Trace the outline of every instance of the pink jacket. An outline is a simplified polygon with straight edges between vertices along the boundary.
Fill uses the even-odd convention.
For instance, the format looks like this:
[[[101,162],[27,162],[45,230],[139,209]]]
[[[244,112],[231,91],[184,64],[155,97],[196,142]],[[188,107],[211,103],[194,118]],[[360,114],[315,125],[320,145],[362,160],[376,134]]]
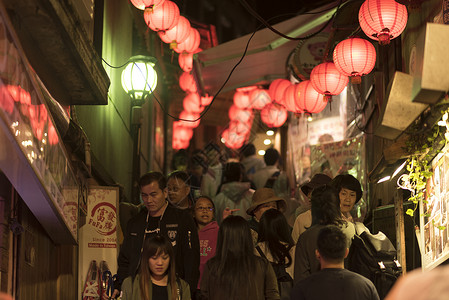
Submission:
[[[200,272],[200,275],[198,283],[198,288],[199,290],[202,277],[204,267],[209,259],[215,255],[217,240],[217,238],[219,227],[216,221],[212,221],[212,222],[208,224],[199,231],[200,251],[200,264],[199,268]]]

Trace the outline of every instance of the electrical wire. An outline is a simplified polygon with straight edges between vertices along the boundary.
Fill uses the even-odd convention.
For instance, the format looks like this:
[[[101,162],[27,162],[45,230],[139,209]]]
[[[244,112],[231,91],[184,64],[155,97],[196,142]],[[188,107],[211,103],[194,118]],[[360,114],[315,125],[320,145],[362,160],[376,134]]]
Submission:
[[[102,57],[102,61],[108,66],[112,68],[118,68],[116,69],[121,68],[122,68],[128,64],[129,62],[129,60],[123,64],[119,66],[114,66],[110,64],[103,58]]]
[[[255,11],[245,0],[239,0],[239,1],[244,7],[247,11],[262,23],[266,27],[272,31],[280,36],[289,40],[299,41],[308,39],[316,35],[325,29],[335,17],[342,3],[342,0],[340,0],[338,6],[337,4],[337,9],[330,19],[329,19],[321,29],[316,32],[304,37],[292,37],[288,36],[281,32],[280,32],[274,28]],[[335,8],[333,7],[328,10]]]

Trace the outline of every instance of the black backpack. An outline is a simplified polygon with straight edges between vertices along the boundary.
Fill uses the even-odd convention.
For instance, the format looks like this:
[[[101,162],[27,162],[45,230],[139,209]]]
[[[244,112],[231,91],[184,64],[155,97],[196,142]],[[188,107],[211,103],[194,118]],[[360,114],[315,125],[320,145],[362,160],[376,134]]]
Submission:
[[[293,280],[291,276],[287,273],[285,264],[270,262],[270,263],[274,270],[277,279],[279,292],[280,294],[281,300],[285,300],[290,299],[290,296],[291,290],[293,286]],[[262,257],[268,260],[266,256],[259,246],[256,246],[256,249],[260,255]]]
[[[402,273],[402,269],[400,264],[396,257],[396,250],[389,239],[381,232],[373,236],[369,231],[363,231],[362,233],[354,235],[351,245],[349,249],[349,253],[345,263],[348,270],[355,272],[367,278],[372,281],[378,292],[380,299],[384,299],[398,278]]]

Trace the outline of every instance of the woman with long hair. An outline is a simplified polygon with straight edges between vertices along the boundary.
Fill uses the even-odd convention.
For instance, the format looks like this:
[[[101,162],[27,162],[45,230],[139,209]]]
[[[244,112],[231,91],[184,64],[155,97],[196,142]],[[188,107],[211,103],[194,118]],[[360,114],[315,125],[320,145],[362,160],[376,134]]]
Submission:
[[[173,248],[169,240],[162,236],[158,235],[145,240],[138,273],[134,278],[132,276],[128,277],[123,281],[122,288],[122,300],[150,300],[154,299],[163,300],[191,300],[189,285],[184,280],[177,278],[175,270],[175,260]]]
[[[223,220],[218,233],[217,247],[215,256],[206,263],[201,284],[201,294],[203,299],[218,300],[249,299],[253,300],[280,299],[278,289],[277,280],[271,264],[265,259],[259,257],[254,254],[254,247],[248,223],[245,219],[240,216],[231,215]]]
[[[256,246],[256,253],[265,258],[271,263],[275,271],[277,277],[279,290],[281,299],[290,299],[290,292],[293,282],[293,274],[295,246],[290,231],[290,227],[283,213],[276,209],[269,209],[262,214],[259,225],[259,241]]]
[[[355,233],[355,228],[353,224],[344,220],[340,208],[340,201],[336,190],[331,185],[324,185],[313,189],[311,196],[311,202],[312,224],[299,238],[295,250],[294,279],[295,284],[302,279],[307,277],[311,274],[320,270],[320,266],[315,254],[317,239],[320,229],[327,225],[335,225],[342,229],[347,238],[348,249],[351,240]]]

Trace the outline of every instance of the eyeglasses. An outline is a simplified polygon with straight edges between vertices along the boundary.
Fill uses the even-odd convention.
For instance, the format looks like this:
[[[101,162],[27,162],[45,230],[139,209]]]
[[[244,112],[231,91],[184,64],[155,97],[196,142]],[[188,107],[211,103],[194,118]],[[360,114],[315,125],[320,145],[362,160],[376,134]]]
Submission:
[[[194,208],[199,211],[212,211],[215,209],[212,207],[200,207],[202,206]]]

